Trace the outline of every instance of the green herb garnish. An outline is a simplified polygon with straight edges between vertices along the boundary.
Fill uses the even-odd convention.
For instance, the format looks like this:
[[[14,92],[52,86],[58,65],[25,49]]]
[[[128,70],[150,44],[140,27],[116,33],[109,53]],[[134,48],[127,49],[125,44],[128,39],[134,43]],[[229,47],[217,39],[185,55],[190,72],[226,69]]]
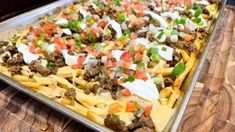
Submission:
[[[145,65],[142,61],[138,61],[133,64],[135,64],[139,67],[144,67]]]
[[[153,54],[158,54],[158,48],[154,47],[152,47],[148,50],[147,55],[150,56]]]
[[[196,17],[200,16],[202,13],[203,12],[201,8],[199,6],[195,11],[195,15],[194,13],[195,17]]]
[[[121,4],[119,0],[113,0],[114,4],[117,6],[121,6]]]
[[[129,76],[126,80],[126,81],[131,82],[132,82],[136,79],[132,76]]]
[[[181,63],[178,63],[175,67],[172,72],[173,75],[178,76],[183,73],[186,67],[184,63],[180,62]]]
[[[42,40],[37,40],[36,45],[38,47],[42,47],[44,45],[44,41]]]
[[[166,47],[162,47],[162,51],[167,51],[167,48]]]
[[[46,66],[48,68],[53,68],[55,65],[55,63],[49,61]]]
[[[150,59],[154,62],[159,62],[160,58],[161,57],[157,54],[152,54],[150,57]]]
[[[97,7],[102,8],[102,4],[100,0],[98,0],[95,2],[94,3]]]
[[[121,12],[118,18],[118,19],[120,22],[124,22],[125,20],[125,13],[123,12]]]
[[[157,38],[160,39],[161,39],[164,34],[164,32],[160,32],[160,34],[158,34]]]
[[[163,81],[162,80],[160,77],[155,77],[151,79],[153,80],[155,84],[162,84]]]
[[[118,115],[112,114],[112,119],[120,120],[118,119],[120,119]]]
[[[43,40],[44,40],[45,36],[45,33],[41,33],[40,35],[40,39]]]

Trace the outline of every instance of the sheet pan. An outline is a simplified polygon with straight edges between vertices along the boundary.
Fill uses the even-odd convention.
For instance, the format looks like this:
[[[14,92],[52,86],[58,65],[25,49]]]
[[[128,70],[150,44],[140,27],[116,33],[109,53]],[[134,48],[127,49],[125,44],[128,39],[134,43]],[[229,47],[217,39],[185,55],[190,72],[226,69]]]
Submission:
[[[10,36],[17,32],[21,31],[25,29],[31,25],[39,24],[41,19],[47,15],[52,15],[57,13],[61,8],[65,7],[73,2],[73,0],[60,0],[55,2],[28,12],[7,20],[1,23],[0,24],[0,40],[9,40]],[[164,131],[169,131],[173,132],[177,131],[179,125],[185,110],[188,102],[190,98],[198,77],[201,70],[207,54],[208,53],[210,44],[215,33],[215,28],[218,21],[213,23],[213,24],[210,30],[210,37],[207,44],[206,44],[201,53],[198,57],[198,64],[194,66],[193,70],[191,70],[187,78],[180,89],[186,93],[180,102],[180,105],[177,111],[177,114],[172,118],[170,122],[166,127]],[[73,119],[90,128],[96,131],[113,131],[109,129],[94,122],[90,120],[86,117],[50,99],[45,96],[34,91],[9,78],[0,72],[0,80],[4,81],[10,85],[14,88],[24,93],[41,102]],[[220,16],[226,3],[226,0],[222,0],[220,3]],[[218,17],[217,21],[220,18]]]

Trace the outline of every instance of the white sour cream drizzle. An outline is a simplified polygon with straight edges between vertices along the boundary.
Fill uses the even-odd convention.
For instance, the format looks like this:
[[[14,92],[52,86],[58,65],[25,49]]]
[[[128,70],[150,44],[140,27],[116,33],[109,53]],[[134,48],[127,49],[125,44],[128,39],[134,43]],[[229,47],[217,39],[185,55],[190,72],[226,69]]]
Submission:
[[[77,62],[78,57],[68,54],[68,51],[66,50],[62,50],[62,54],[65,60],[65,63],[70,66],[70,65],[74,65],[78,63]]]
[[[164,59],[168,61],[171,61],[173,58],[173,53],[174,49],[165,45],[159,45],[155,47],[158,48],[158,54]]]
[[[122,86],[126,88],[133,94],[138,96],[142,98],[150,101],[154,101],[158,99],[159,97],[159,93],[156,86],[151,78],[152,77],[148,74],[147,73],[148,78],[149,79],[145,81],[140,79],[136,79],[132,82],[128,82],[121,84]]]
[[[109,21],[109,24],[106,26],[111,25],[114,30],[116,31],[117,35],[116,37],[119,38],[122,36],[122,32],[121,25],[114,20]]]
[[[63,33],[65,33],[67,35],[72,35],[72,31],[68,28],[64,28],[63,30],[62,28]]]
[[[61,18],[57,20],[55,24],[58,25],[62,25],[60,26],[67,25],[69,21],[67,19]]]
[[[137,38],[135,41],[136,43],[144,45],[147,49],[149,46],[150,41],[148,39],[142,38]]]
[[[119,61],[121,56],[124,52],[125,51],[119,50],[112,50],[112,54],[114,58],[118,61]]]
[[[18,51],[23,54],[23,59],[25,63],[30,64],[31,62],[32,61],[37,60],[39,57],[39,55],[31,53],[29,50],[29,47],[26,45],[21,43],[17,43],[16,46]]]
[[[168,26],[168,24],[166,20],[163,19],[165,18],[163,18],[157,14],[151,11],[144,10],[144,14],[152,15],[151,16],[151,17],[159,21],[160,23],[162,28],[167,28]]]

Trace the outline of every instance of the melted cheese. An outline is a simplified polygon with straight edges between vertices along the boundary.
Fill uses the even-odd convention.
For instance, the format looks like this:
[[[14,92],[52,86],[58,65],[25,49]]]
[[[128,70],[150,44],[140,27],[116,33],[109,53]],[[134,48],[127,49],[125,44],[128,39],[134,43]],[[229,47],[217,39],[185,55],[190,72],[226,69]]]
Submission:
[[[166,105],[158,105],[152,109],[150,116],[152,118],[155,128],[155,129],[157,132],[164,131],[164,129],[168,123],[171,119],[174,114],[175,114],[176,110],[177,109],[173,109],[169,107]]]

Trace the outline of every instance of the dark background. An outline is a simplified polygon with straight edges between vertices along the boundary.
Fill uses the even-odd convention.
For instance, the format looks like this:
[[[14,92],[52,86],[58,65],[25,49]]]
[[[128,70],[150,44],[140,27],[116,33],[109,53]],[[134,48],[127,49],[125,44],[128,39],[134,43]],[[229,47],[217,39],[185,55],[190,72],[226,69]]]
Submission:
[[[41,6],[47,4],[51,2],[55,1],[57,0],[0,0],[0,21],[2,21],[11,17],[22,13],[30,10]],[[235,0],[228,0],[228,3],[231,5],[235,5]]]
[[[43,5],[47,4],[51,2],[55,1],[57,0],[0,0],[0,21],[7,19],[11,17],[22,13],[30,10]]]

